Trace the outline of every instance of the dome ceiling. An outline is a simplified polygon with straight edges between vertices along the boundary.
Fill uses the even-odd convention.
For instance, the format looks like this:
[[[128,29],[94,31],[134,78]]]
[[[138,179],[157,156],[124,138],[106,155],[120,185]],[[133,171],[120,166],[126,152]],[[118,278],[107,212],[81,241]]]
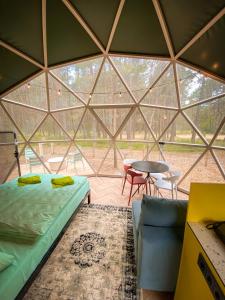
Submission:
[[[149,1],[145,0],[106,0],[70,0],[54,0],[14,1],[13,5],[5,0],[0,0],[0,10],[1,14],[0,23],[0,93],[3,95],[14,86],[39,72],[67,62],[76,61],[88,57],[94,57],[99,55],[118,54],[125,54],[150,57],[157,57],[175,60],[202,70],[216,79],[225,80],[225,45],[224,41],[225,31],[225,0],[200,0],[190,1],[182,0],[178,1],[160,0]]]

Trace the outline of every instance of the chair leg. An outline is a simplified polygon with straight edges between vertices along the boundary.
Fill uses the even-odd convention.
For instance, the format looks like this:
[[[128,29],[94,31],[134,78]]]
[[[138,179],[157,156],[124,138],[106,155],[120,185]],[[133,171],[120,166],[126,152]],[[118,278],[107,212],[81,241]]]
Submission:
[[[146,189],[146,194],[148,194],[147,183],[147,181],[145,185]]]
[[[172,195],[172,199],[174,199],[174,196],[173,189],[174,191],[173,186],[171,190]]]
[[[159,197],[159,196],[163,198],[163,196],[161,192],[160,193],[159,188],[156,188],[157,197]]]
[[[138,187],[134,192],[131,197],[133,197],[138,191]]]
[[[151,184],[149,179],[148,178],[149,188],[149,193],[151,196]]]
[[[131,185],[130,193],[128,202],[128,206],[129,206],[131,198],[132,193],[133,185]]]
[[[122,196],[123,194],[123,193],[126,181],[126,176],[125,176],[122,190]]]
[[[156,186],[154,185],[153,195],[156,196],[157,192]]]

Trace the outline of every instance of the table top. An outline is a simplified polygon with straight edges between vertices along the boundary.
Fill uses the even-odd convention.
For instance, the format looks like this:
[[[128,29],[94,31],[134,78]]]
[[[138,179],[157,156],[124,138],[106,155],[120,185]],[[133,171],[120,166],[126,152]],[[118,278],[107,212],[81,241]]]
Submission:
[[[57,162],[62,162],[63,161],[63,157],[55,157],[48,159],[48,162],[52,163]]]
[[[168,171],[169,169],[169,167],[165,164],[160,162],[152,161],[137,161],[131,164],[131,165],[133,169],[143,172],[150,173],[163,173]]]
[[[188,224],[204,250],[220,278],[224,285],[225,283],[225,256],[224,245],[217,235],[214,230],[208,230],[206,227],[206,223],[190,222],[188,222]]]

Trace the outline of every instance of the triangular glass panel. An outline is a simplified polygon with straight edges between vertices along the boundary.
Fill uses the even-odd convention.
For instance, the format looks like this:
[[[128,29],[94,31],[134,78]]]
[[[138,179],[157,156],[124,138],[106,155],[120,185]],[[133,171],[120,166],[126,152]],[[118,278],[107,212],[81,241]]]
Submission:
[[[211,154],[208,150],[207,152],[200,160],[197,164],[187,176],[180,184],[179,186],[185,190],[189,190],[191,182],[195,182],[216,183],[224,182],[224,179],[221,174],[216,163]]]
[[[1,170],[0,175],[0,183],[1,185],[4,181],[5,183],[6,177],[10,174],[11,175],[9,180],[14,178],[18,176],[19,175],[18,171],[18,167],[15,155],[15,145],[5,144],[4,145],[2,144],[1,143],[4,143],[4,140],[0,140],[0,169]],[[19,153],[19,148],[20,150],[22,146],[20,144],[18,151]],[[0,133],[0,137],[1,139],[1,135]],[[11,168],[12,170],[11,172],[10,173]],[[12,168],[14,166],[13,170]]]
[[[60,140],[69,140],[69,138],[66,134],[57,123],[50,114],[44,121],[41,125],[37,130],[31,140],[34,141]]]
[[[38,153],[38,144],[32,144],[31,146],[27,145],[25,149],[22,152],[20,156],[20,160],[21,174],[23,175],[29,173],[39,174],[42,173],[48,173],[48,171],[46,167],[44,165],[44,157],[39,154],[41,153]],[[39,155],[42,160],[42,162],[39,158],[36,154],[36,153]]]
[[[76,175],[91,175],[95,173],[89,163],[79,149],[75,144],[72,144],[70,148],[69,147],[69,151],[66,156],[65,160],[65,164],[66,168],[61,168],[59,172],[65,174],[73,176]]]
[[[171,121],[175,115],[176,113],[176,111],[172,110],[155,108],[151,107],[141,107],[141,109],[149,125],[153,131],[156,137],[158,138],[162,133]]]
[[[14,164],[14,167],[7,178],[5,178],[4,182],[7,182],[12,180],[16,178],[17,177],[19,177],[19,173],[17,165],[15,161],[14,162],[12,165]],[[6,174],[5,174],[6,176],[8,175]]]
[[[105,108],[103,109],[94,109],[94,110],[102,121],[103,121],[104,124],[113,135],[115,134],[121,125],[130,110],[130,108]]]
[[[111,148],[108,153],[99,171],[99,174],[106,175],[119,175],[123,174],[122,164],[122,160],[120,155],[118,151],[115,149],[114,151],[114,148]]]
[[[215,139],[213,143],[214,146],[220,146],[225,148],[225,122],[223,126],[221,129]]]
[[[79,109],[74,109],[62,111],[54,112],[52,113],[67,133],[73,138],[77,130],[81,119],[83,115],[85,109],[83,108],[77,108]]]
[[[33,149],[34,149],[50,172],[53,173],[57,173],[59,170],[60,165],[62,165],[61,170],[65,171],[66,169],[66,162],[64,159],[64,157],[67,151],[70,144],[69,142],[43,142],[45,141],[37,143],[32,143],[31,145]]]
[[[155,161],[162,161],[164,160],[162,155],[159,150],[159,147],[155,144],[156,145],[149,144],[148,150],[146,156],[145,155],[144,160]]]
[[[83,106],[83,103],[68,90],[59,82],[54,78],[50,75],[48,76],[49,92],[50,108],[51,110],[55,110],[64,108],[80,106]]]
[[[5,98],[19,103],[25,104],[39,108],[46,109],[47,109],[47,98],[46,85],[45,74],[43,74],[23,85],[17,89],[7,95]]]
[[[16,177],[20,176],[19,171],[18,164],[17,164],[15,156],[14,155],[12,162],[11,167],[14,167],[13,168],[7,178],[6,181],[9,181],[16,178]],[[19,144],[18,147],[19,158],[20,166],[21,175],[25,174],[27,173],[27,169],[24,170],[23,165],[23,160],[20,155],[22,155],[24,151],[25,144]],[[9,172],[11,168],[10,167],[7,171],[7,173]],[[1,169],[2,170],[4,174],[5,169]],[[6,171],[5,174],[7,177]],[[10,158],[10,155],[9,156]]]
[[[130,89],[133,93],[138,101],[151,86],[168,64],[168,62],[164,61],[142,58],[118,57],[117,57],[111,57],[116,66],[119,71],[127,83]]]
[[[180,97],[181,105],[184,106],[190,105],[202,100],[219,95],[225,92],[225,84],[222,83],[205,76],[202,74],[189,68],[183,66],[177,63],[177,69],[179,81],[180,89]]]
[[[24,140],[21,135],[16,128],[5,112],[1,106],[0,107],[0,131],[12,131],[16,133],[17,141],[22,142],[24,142]]]
[[[185,112],[195,125],[201,132],[204,136],[208,142],[210,142],[224,117],[225,105],[225,97],[218,99],[195,106],[187,109],[185,109]]]
[[[87,102],[89,98],[89,96],[91,92],[102,62],[102,58],[97,58],[95,59],[89,60],[73,64],[59,68],[53,70],[52,72],[58,77],[71,89],[76,93],[84,100]]]
[[[137,109],[136,109],[120,132],[120,133],[117,138],[117,140],[137,140],[148,141],[152,141],[154,140],[148,127],[146,123],[139,110]]]
[[[83,154],[86,158],[93,170],[94,169],[97,173],[98,171],[100,166],[102,162],[102,161],[111,145],[112,144],[108,141],[77,141],[76,143],[79,149]]]
[[[123,160],[131,159],[132,160],[142,160],[146,157],[152,146],[153,145],[149,143],[139,142],[132,142],[120,141],[116,143],[116,145],[122,156]]]
[[[181,175],[180,180],[182,177],[190,168],[200,156],[205,149],[204,147],[198,147],[183,145],[182,145],[161,144],[160,143],[160,147],[166,162],[170,165],[170,170],[175,170],[180,171]],[[162,156],[157,160],[163,160]]]
[[[134,103],[134,102],[132,98],[127,91],[127,90],[117,74],[108,60],[106,60],[101,71],[101,73],[99,77],[92,96],[90,102],[92,104],[113,104],[130,103]]]
[[[221,166],[224,171],[225,174],[225,148],[223,149],[213,149],[213,151],[217,158]]]
[[[162,76],[153,88],[149,90],[149,91],[146,96],[145,96],[141,102],[141,103],[145,104],[168,107],[176,107],[178,106],[176,89],[175,82],[173,67],[174,66],[170,66],[168,69]]]
[[[86,111],[83,119],[76,134],[76,139],[109,139],[109,137],[107,133],[102,126],[92,114],[88,109]]]
[[[8,112],[11,116],[27,140],[28,140],[33,133],[35,129],[40,123],[44,118],[46,116],[46,112],[40,111],[26,107],[25,107],[18,105],[7,103],[5,101],[4,105]]]
[[[179,143],[198,144],[205,144],[197,133],[188,122],[180,112],[178,115],[166,131],[163,136],[162,135],[161,141],[175,142]]]

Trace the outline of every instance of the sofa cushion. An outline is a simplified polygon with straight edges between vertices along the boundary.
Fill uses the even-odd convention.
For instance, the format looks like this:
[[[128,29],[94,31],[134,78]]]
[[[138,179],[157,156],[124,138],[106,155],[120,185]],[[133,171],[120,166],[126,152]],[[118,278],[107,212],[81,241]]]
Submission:
[[[152,197],[144,194],[143,198],[141,212],[141,225],[148,225],[160,227],[183,227],[185,224],[187,210],[187,206],[188,200],[178,200]]]
[[[183,228],[179,227],[163,227],[145,226],[141,226],[139,234],[137,267],[138,283],[139,287],[156,291],[174,291],[175,289],[178,274],[181,252],[182,246],[182,242]]]

